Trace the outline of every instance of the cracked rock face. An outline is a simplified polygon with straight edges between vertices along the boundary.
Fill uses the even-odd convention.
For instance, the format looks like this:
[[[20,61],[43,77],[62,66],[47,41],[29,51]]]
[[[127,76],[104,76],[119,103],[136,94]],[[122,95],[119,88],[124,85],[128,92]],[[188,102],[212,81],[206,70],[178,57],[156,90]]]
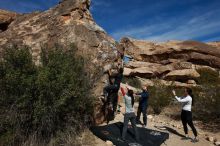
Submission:
[[[4,31],[0,31],[0,55],[3,47],[4,48],[14,44],[19,45],[25,45],[29,46],[32,50],[32,55],[34,60],[36,64],[39,64],[39,56],[42,46],[46,46],[50,48],[57,44],[61,45],[65,47],[73,43],[77,46],[78,50],[77,53],[82,55],[86,58],[90,58],[90,63],[88,69],[90,72],[91,76],[97,76],[96,71],[95,73],[94,68],[98,68],[100,76],[94,86],[93,93],[96,97],[101,95],[106,77],[101,71],[104,70],[104,66],[109,65],[119,58],[120,58],[120,50],[114,39],[107,35],[105,31],[99,26],[95,23],[91,14],[89,10],[90,4],[90,0],[62,0],[58,5],[46,11],[42,12],[35,12],[28,14],[17,14],[0,10],[0,25],[6,22],[10,23]],[[97,123],[101,123],[103,119],[103,115],[100,111],[101,106],[102,106],[101,102],[97,100],[97,107],[95,117]],[[3,12],[4,12],[8,15],[3,15]]]

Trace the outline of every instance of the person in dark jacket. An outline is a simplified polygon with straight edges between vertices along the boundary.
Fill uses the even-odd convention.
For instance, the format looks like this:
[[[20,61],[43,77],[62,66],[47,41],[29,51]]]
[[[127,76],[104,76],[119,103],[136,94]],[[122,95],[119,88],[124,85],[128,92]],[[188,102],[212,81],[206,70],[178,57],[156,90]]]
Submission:
[[[107,124],[112,120],[114,119],[114,110],[113,103],[117,102],[115,100],[115,96],[117,96],[116,90],[113,88],[108,88],[108,90],[106,92],[106,100],[104,104],[105,104],[104,107],[105,116],[107,123]],[[109,81],[109,85],[107,86],[113,86],[115,81],[116,80],[112,77],[110,77]]]
[[[146,127],[147,125],[147,112],[148,102],[149,94],[147,90],[147,86],[145,84],[142,88],[142,92],[137,94],[136,95],[140,96],[138,109],[137,113],[137,117],[136,119],[139,124],[140,122],[140,118],[142,112],[143,115],[143,121],[144,125],[142,126]]]

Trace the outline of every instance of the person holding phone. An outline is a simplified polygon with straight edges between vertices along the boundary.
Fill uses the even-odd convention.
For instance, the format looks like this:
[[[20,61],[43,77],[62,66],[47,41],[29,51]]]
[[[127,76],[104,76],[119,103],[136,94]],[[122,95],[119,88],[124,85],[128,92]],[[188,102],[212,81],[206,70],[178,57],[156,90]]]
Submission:
[[[184,97],[180,98],[182,97],[177,97],[176,94],[175,90],[172,91],[177,101],[182,103],[182,107],[181,118],[185,134],[185,138],[187,139],[189,138],[188,136],[188,132],[187,123],[190,126],[193,132],[194,136],[193,142],[198,142],[197,135],[197,131],[195,127],[194,126],[192,119],[192,114],[191,110],[193,103],[193,97],[194,97],[192,93],[192,89],[188,88],[185,88],[185,90]]]

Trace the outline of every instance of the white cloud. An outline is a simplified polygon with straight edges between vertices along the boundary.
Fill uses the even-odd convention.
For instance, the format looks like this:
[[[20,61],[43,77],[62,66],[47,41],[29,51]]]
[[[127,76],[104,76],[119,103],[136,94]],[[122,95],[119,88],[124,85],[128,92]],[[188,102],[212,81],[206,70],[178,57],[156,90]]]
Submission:
[[[183,40],[194,39],[202,37],[213,34],[217,32],[220,32],[219,25],[220,27],[220,20],[216,14],[220,14],[220,10],[215,10],[217,11],[211,11],[200,16],[196,15],[192,16],[193,14],[191,13],[187,16],[182,16],[182,18],[167,18],[166,20],[155,23],[156,24],[147,25],[140,27],[132,27],[121,30],[111,33],[114,38],[119,39],[124,36],[128,36],[140,39],[145,39],[155,41],[179,40]]]
[[[110,3],[105,0],[92,0],[91,3],[91,9],[90,7],[91,11],[95,11],[93,10],[97,7],[102,7],[102,8],[106,7],[110,7],[111,5],[111,3]]]

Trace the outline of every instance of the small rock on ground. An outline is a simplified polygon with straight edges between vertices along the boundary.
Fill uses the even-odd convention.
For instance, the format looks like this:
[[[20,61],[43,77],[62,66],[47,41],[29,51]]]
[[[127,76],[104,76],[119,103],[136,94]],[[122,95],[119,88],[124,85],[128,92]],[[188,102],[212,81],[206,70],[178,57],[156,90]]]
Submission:
[[[211,142],[214,142],[214,137],[210,136],[209,135],[206,139]]]

